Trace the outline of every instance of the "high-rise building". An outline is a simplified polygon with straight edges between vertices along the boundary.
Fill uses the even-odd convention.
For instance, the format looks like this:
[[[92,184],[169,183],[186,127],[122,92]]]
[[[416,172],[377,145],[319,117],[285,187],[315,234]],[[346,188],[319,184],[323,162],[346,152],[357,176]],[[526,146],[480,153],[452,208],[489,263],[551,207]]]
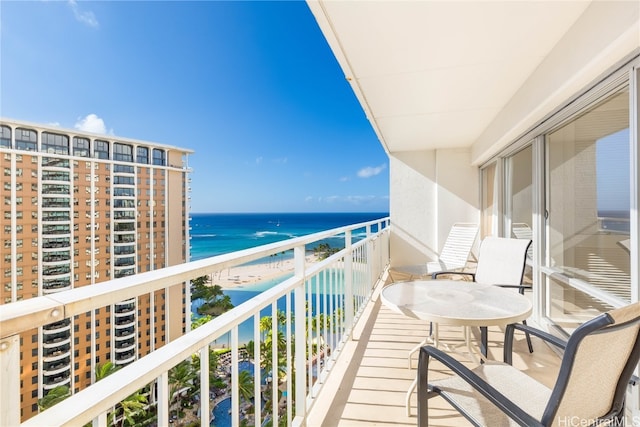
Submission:
[[[111,280],[186,262],[189,257],[188,232],[189,172],[187,160],[190,150],[155,143],[84,132],[0,118],[0,137],[1,197],[2,201],[0,254],[1,270],[0,303],[5,304]],[[21,334],[21,414],[23,421],[38,411],[37,401],[58,386],[67,386],[72,391],[78,391],[95,381],[95,367],[110,361],[116,365],[125,365],[174,339],[186,330],[188,294],[184,284],[178,284],[136,299],[124,301]]]

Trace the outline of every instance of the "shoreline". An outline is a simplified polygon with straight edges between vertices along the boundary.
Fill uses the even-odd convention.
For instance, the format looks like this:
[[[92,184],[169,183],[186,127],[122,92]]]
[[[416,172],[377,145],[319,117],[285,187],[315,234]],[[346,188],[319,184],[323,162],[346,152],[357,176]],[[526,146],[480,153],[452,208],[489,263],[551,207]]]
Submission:
[[[224,290],[241,288],[245,285],[251,285],[266,281],[275,279],[289,273],[294,273],[294,258],[289,258],[285,259],[276,259],[268,262],[240,265],[209,274],[210,281],[209,286],[218,285]],[[318,262],[318,256],[314,254],[306,255],[305,259],[307,264]]]

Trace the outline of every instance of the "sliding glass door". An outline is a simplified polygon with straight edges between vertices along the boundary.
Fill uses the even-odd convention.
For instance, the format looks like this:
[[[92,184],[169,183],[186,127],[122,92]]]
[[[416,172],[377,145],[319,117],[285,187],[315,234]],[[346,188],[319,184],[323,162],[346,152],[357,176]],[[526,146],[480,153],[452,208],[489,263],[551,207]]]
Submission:
[[[546,295],[546,315],[554,324],[569,332],[585,320],[616,305],[620,305],[630,301],[630,256],[629,252],[630,178],[629,89],[621,89],[577,117],[546,135],[547,162],[546,167],[546,251],[542,265]]]
[[[504,204],[505,204],[504,236],[523,239],[533,239],[533,184],[532,180],[533,174],[533,153],[532,145],[530,144],[523,149],[505,159],[505,178],[504,182],[505,188]],[[525,271],[525,282],[532,283],[531,267],[533,260],[533,244],[527,253],[527,261],[528,267]]]

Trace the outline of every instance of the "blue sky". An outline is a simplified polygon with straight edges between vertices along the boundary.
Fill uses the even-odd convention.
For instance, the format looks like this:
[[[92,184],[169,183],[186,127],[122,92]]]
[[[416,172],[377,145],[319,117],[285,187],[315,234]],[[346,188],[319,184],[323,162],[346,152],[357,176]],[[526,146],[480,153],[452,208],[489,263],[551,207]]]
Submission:
[[[387,212],[389,187],[388,159],[305,2],[219,2],[105,1],[96,2],[56,1],[2,1],[0,8],[0,117],[88,130],[193,149],[196,153],[190,156],[193,212]]]

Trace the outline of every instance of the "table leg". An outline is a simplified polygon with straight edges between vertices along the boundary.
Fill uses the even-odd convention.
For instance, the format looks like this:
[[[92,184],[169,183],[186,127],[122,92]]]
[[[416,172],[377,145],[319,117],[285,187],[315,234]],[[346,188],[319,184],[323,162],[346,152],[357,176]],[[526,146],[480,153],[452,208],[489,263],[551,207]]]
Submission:
[[[464,340],[468,355],[472,362],[478,364],[486,360],[487,348],[487,327],[481,327],[481,350],[480,359],[476,355],[476,351],[471,345],[471,329],[467,326],[463,326],[463,332]],[[424,345],[430,341],[435,345],[438,349],[440,345],[439,341],[438,324],[433,322],[434,333],[428,337],[410,351],[409,358],[409,369],[411,369],[411,355],[418,350]],[[410,416],[411,412],[410,407],[410,398],[417,386],[417,374],[416,377],[412,382],[405,398],[406,410],[407,416]],[[443,344],[445,350],[453,352],[459,345],[450,347],[450,346]]]
[[[411,410],[410,399],[413,392],[416,389],[417,385],[417,375],[416,373],[416,377],[412,382],[408,391],[406,395],[405,401],[406,409],[406,413],[407,417],[411,417]]]
[[[427,344],[432,344],[436,347],[440,346],[439,345],[438,332],[438,323],[432,323],[432,330],[431,334],[427,337],[419,344],[410,350],[408,358],[408,369],[412,369],[412,356],[415,352],[419,351],[421,347]]]

